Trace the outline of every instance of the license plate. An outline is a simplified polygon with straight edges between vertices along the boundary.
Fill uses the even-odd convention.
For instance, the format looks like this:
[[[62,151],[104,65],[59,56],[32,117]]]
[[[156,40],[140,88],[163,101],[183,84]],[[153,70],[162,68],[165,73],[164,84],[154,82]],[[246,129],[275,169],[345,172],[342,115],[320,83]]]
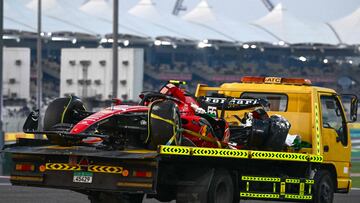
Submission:
[[[92,180],[93,176],[92,172],[74,172],[73,181],[73,182],[80,183],[92,183]]]

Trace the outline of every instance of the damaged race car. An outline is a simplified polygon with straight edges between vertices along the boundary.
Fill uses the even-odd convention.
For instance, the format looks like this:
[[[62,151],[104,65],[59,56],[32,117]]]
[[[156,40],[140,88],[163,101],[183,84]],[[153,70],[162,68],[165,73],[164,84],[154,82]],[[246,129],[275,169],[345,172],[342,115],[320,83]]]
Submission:
[[[97,112],[87,111],[82,101],[74,95],[67,98],[59,98],[50,103],[45,113],[42,132],[37,131],[39,119],[38,120],[39,111],[35,111],[30,114],[25,123],[23,129],[27,133],[39,133],[46,134],[50,143],[60,145],[85,145],[110,150],[130,148],[145,148],[155,150],[160,145],[175,145],[218,148],[247,149],[261,149],[278,151],[282,150],[287,135],[290,128],[289,122],[283,117],[274,115],[270,117],[266,114],[267,101],[261,99],[251,98],[243,99],[227,97],[220,94],[196,98],[180,87],[187,83],[180,81],[170,81],[157,92],[147,91],[140,93],[141,102],[137,105],[122,105],[120,100],[115,99],[112,106]],[[249,109],[248,113],[243,118],[235,117],[240,121],[241,125],[231,125],[223,119],[225,111],[235,111]]]

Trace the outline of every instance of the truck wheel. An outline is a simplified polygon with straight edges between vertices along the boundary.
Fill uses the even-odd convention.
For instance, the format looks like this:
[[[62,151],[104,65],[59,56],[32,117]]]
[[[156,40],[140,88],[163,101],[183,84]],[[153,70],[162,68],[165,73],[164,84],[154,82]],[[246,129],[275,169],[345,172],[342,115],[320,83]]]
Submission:
[[[316,173],[316,174],[314,179],[315,183],[313,186],[313,192],[314,190],[312,202],[315,203],[331,203],[333,202],[334,194],[334,183],[330,174],[327,170],[321,170]]]
[[[208,202],[211,203],[233,203],[234,189],[234,185],[231,177],[228,171],[224,170],[217,170],[214,175],[210,184],[210,186],[208,192]]]
[[[164,145],[175,135],[174,143],[177,145],[181,145],[182,136],[179,130],[181,127],[181,120],[179,111],[176,105],[173,101],[167,100],[157,100],[152,103],[149,110],[149,119],[148,126],[149,124],[148,141],[148,147],[151,149],[157,149],[157,145]]]

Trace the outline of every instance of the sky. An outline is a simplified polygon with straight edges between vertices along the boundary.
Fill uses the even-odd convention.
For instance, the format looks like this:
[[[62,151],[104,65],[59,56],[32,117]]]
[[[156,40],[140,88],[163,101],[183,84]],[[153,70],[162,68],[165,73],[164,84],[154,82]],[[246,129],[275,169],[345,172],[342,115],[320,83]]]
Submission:
[[[341,18],[351,13],[360,7],[360,0],[271,0],[274,5],[280,3],[293,15],[301,19],[308,20],[312,20],[320,22],[327,22]],[[268,11],[261,1],[263,0],[207,0],[217,14],[226,17],[243,22],[252,22],[266,15]],[[171,13],[175,4],[176,0],[153,0],[157,8],[162,12]],[[127,11],[139,2],[139,0],[119,0],[120,12],[125,12]],[[184,0],[184,5],[188,10],[179,14],[184,15],[196,6],[201,0]],[[90,0],[57,0],[58,2],[69,1],[80,6],[83,3]],[[19,0],[16,2],[23,2],[25,4],[33,0]],[[55,0],[43,0],[46,1],[57,1]],[[108,0],[107,1],[112,2],[112,0]],[[4,0],[9,1],[13,0]]]
[[[360,7],[360,0],[270,0],[275,4],[282,3],[285,8],[298,18],[302,18],[306,20],[313,20],[323,22],[331,21],[346,16]],[[268,12],[261,0],[207,0],[208,2],[219,15],[222,15],[236,20],[237,19],[244,22],[250,22],[260,18],[267,14]],[[176,0],[153,0],[158,8],[163,12],[171,13]],[[119,2],[121,9],[128,10],[138,2],[138,0],[119,0]],[[201,0],[184,0],[184,6],[187,6],[187,11],[180,14],[182,15],[194,8]]]
[[[43,12],[44,16],[43,20],[44,24],[43,29],[51,32],[68,30],[79,32],[83,32],[93,34],[104,34],[109,33],[113,30],[111,26],[112,14],[111,6],[113,0],[43,0]],[[281,3],[283,8],[288,11],[279,15],[286,15],[288,19],[296,19],[291,22],[303,22],[309,25],[313,23],[318,25],[337,20],[350,14],[360,7],[360,0],[271,0],[275,6]],[[266,16],[269,12],[261,0],[206,0],[213,9],[216,16],[223,19],[230,19],[228,22],[232,21],[249,24],[253,24],[257,20]],[[31,27],[30,31],[36,31],[36,14],[37,0],[5,0],[5,18],[4,27],[10,29],[27,30]],[[121,33],[125,33],[137,35],[143,31],[148,35],[152,35],[164,34],[164,29],[157,30],[153,25],[145,32],[144,21],[130,17],[123,16],[119,21],[123,25],[119,27]],[[85,14],[78,9],[87,1],[108,1],[110,6],[106,5],[102,11],[102,15],[108,14],[105,23],[103,19],[97,19],[93,14],[97,11],[102,10],[97,6],[93,7],[90,14]],[[171,13],[175,4],[176,0],[152,0],[160,13]],[[126,13],[133,7],[138,4],[140,0],[119,0],[120,9],[120,13]],[[203,0],[184,0],[184,5],[188,11],[181,12],[181,16],[189,12],[199,4]],[[358,27],[355,23],[347,23],[351,26],[346,27],[345,31],[350,31],[350,35],[354,35],[353,29]],[[218,23],[214,23],[212,27],[217,27]],[[219,26],[222,33],[224,27]],[[152,22],[154,25],[158,22]],[[132,20],[136,20],[135,24]],[[96,3],[94,5],[101,5]],[[141,0],[145,1],[151,0]]]

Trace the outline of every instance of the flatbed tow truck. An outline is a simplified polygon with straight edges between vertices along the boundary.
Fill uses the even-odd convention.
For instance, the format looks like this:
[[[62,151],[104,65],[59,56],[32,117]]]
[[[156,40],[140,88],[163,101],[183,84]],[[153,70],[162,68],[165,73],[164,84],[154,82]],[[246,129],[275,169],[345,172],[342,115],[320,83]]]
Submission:
[[[319,203],[332,202],[334,192],[347,193],[351,190],[350,167],[351,145],[348,124],[343,104],[334,90],[312,86],[308,80],[267,77],[244,77],[241,83],[226,83],[218,87],[209,87],[205,85],[198,85],[195,97],[205,96],[213,92],[227,96],[243,98],[254,97],[267,99],[271,103],[269,114],[283,115],[291,124],[290,134],[301,135],[301,140],[308,145],[296,150],[290,147],[280,151],[267,151],[259,149],[229,149],[163,145],[159,145],[157,150],[129,149],[108,151],[84,146],[68,146],[42,145],[40,141],[19,140],[18,145],[7,148],[5,152],[10,153],[15,166],[11,173],[11,184],[16,185],[68,189],[88,195],[90,202],[142,202],[144,196],[162,201],[193,202],[238,202],[242,199],[254,199],[282,201],[307,201]],[[350,102],[349,114],[352,121],[356,121],[357,97],[348,95]],[[238,121],[234,117],[234,112],[227,112],[223,117],[234,126]]]

